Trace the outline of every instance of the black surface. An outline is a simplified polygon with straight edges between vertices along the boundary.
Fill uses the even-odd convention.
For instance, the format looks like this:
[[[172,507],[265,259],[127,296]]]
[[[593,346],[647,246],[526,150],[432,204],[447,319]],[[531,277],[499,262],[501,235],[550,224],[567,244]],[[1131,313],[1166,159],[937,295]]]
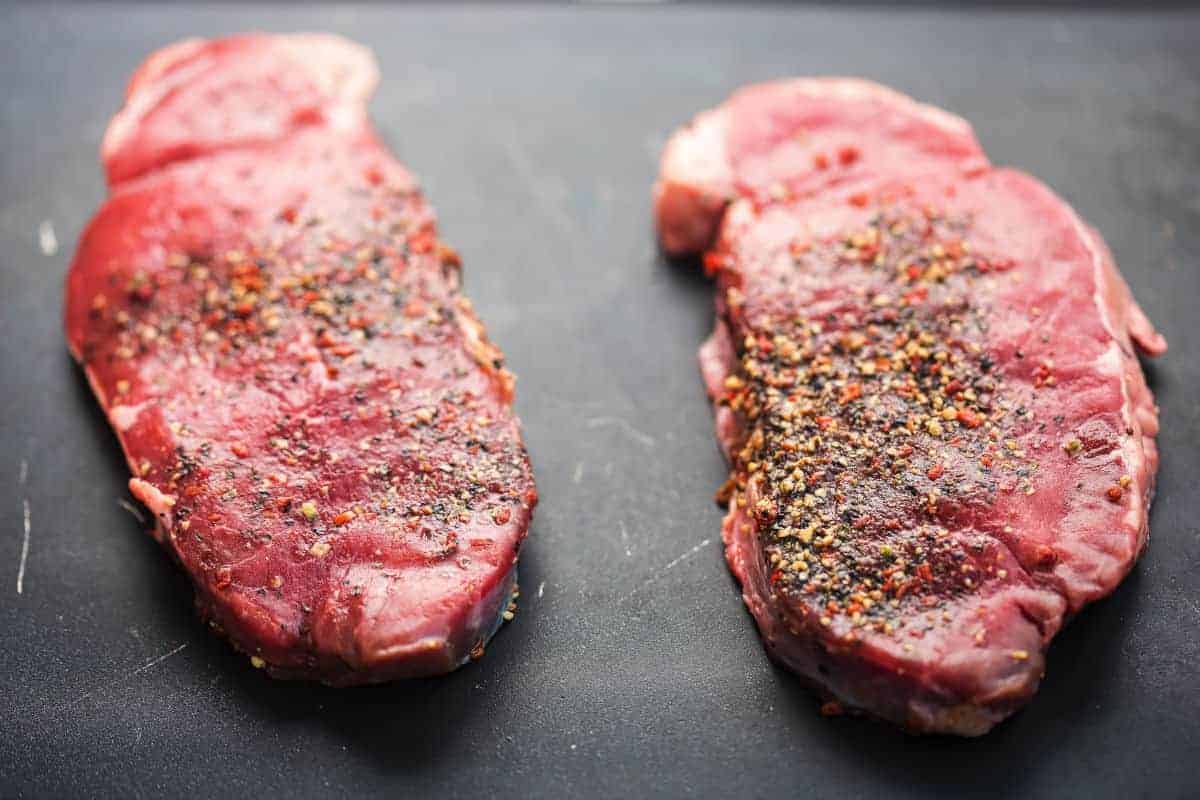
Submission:
[[[328,794],[536,797],[676,795],[1181,797],[1200,794],[1200,503],[1194,486],[1200,433],[1197,303],[1200,298],[1200,13],[949,12],[932,9],[421,9],[222,6],[208,9],[105,6],[0,9],[0,398],[0,796],[302,796]],[[1162,464],[1150,551],[1122,588],[1071,624],[1051,650],[1047,679],[1032,706],[982,740],[912,739],[873,722],[819,718],[813,698],[766,660],[717,547],[720,512],[709,498],[724,476],[693,356],[711,321],[710,287],[689,268],[663,264],[653,246],[648,197],[659,149],[670,129],[744,82],[797,73],[847,73],[875,78],[970,118],[995,162],[1018,164],[1048,181],[1104,232],[1136,294],[1173,349],[1149,374],[1162,406]],[[271,682],[195,622],[187,583],[119,502],[127,475],[113,437],[66,352],[60,330],[61,281],[79,231],[103,195],[96,147],[128,76],[147,52],[182,36],[246,30],[337,30],[373,46],[384,78],[372,109],[380,131],[424,181],[448,239],[464,254],[468,291],[519,376],[518,401],[543,498],[522,562],[520,612],[479,662],[445,678],[353,692]],[[22,594],[16,594],[26,500],[32,524]],[[58,253],[43,255],[37,229],[47,219],[57,233]]]

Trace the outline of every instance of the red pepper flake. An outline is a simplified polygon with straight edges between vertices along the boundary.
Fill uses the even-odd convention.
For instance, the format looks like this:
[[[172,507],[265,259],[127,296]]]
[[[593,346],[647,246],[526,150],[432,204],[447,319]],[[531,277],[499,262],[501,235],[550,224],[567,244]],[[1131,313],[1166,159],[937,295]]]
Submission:
[[[231,446],[231,451],[239,458],[246,458],[249,454],[249,448],[242,442],[238,441],[233,443]]]
[[[432,253],[435,247],[436,240],[432,233],[428,232],[423,232],[413,237],[409,242],[409,250],[414,253],[421,254]]]
[[[335,526],[341,526],[346,524],[353,520],[355,515],[352,512],[344,511],[335,516],[332,521]]]
[[[861,398],[862,394],[862,388],[860,383],[856,382],[851,382],[844,387],[839,397],[839,404],[844,405],[854,400]]]
[[[438,241],[436,250],[438,259],[443,265],[455,267],[461,267],[462,263],[461,258],[457,251],[452,247]]]
[[[944,467],[940,464],[934,464],[927,472],[928,479],[932,481],[937,479],[943,475],[944,471]]]
[[[969,409],[959,409],[957,419],[959,423],[968,428],[977,428],[982,424],[983,418],[975,412]]]
[[[814,156],[813,163],[816,169],[821,170],[826,170],[830,165],[829,158],[824,154],[819,153]]]
[[[383,181],[383,175],[378,167],[370,167],[365,171],[364,176],[365,180],[372,186],[379,186]]]
[[[257,265],[248,261],[244,261],[239,263],[232,268],[230,273],[232,277],[240,279],[258,275],[260,271]]]
[[[980,259],[977,263],[977,267],[980,272],[999,271],[1003,271],[1012,268],[1015,262],[1010,258],[1000,258],[996,259]]]
[[[703,266],[707,275],[713,275],[726,265],[726,259],[724,255],[719,252],[706,252],[703,258]]]
[[[496,507],[491,514],[494,524],[501,525],[508,523],[511,518],[511,510],[506,507]]]
[[[1032,374],[1034,379],[1034,384],[1035,388],[1040,388],[1045,385],[1054,385],[1055,381],[1049,365],[1045,363],[1037,365]]]
[[[1042,545],[1036,548],[1035,555],[1035,561],[1038,566],[1044,569],[1052,567],[1058,560],[1058,555],[1052,548],[1046,545]]]
[[[866,192],[861,192],[851,195],[848,199],[849,204],[858,208],[865,208],[869,202],[869,198]]]
[[[842,147],[838,152],[838,159],[841,166],[850,166],[860,159],[860,151],[856,148],[852,146]]]
[[[1121,500],[1123,493],[1121,486],[1112,486],[1107,490],[1106,495],[1110,501],[1117,502]]]

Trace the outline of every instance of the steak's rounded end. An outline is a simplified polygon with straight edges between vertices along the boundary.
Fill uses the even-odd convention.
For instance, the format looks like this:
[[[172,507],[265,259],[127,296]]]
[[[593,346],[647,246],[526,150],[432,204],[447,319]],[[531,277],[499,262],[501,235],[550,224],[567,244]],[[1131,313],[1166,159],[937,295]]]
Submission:
[[[127,88],[125,105],[110,123],[102,141],[101,155],[110,187],[176,162],[234,147],[261,146],[282,141],[300,128],[319,123],[346,132],[366,129],[365,106],[378,81],[378,69],[370,50],[341,37],[327,34],[296,34],[280,36],[248,35],[212,40],[188,39],[156,51],[136,71]]]
[[[487,590],[473,594],[464,591],[461,582],[450,580],[439,590],[429,585],[428,575],[417,575],[413,586],[399,589],[385,576],[356,574],[355,580],[365,580],[368,587],[357,604],[332,594],[315,613],[310,643],[303,646],[282,633],[278,620],[250,598],[232,603],[200,591],[196,596],[200,613],[239,650],[247,654],[274,678],[316,681],[335,687],[369,685],[410,678],[429,677],[447,673],[483,655],[485,647],[502,625],[517,588],[517,568],[515,564]]]
[[[716,235],[723,211],[733,194],[733,186],[726,143],[728,132],[728,116],[723,107],[698,114],[691,124],[675,132],[667,143],[662,156],[659,178],[654,190],[654,210],[661,247],[669,255],[675,257],[698,254],[711,245]]]
[[[963,119],[875,83],[857,78],[822,77],[786,79],[744,87],[719,107],[701,113],[671,136],[664,150],[654,194],[654,210],[661,247],[670,256],[696,255],[713,244],[725,210],[734,197],[745,197],[758,205],[810,194],[840,184],[869,182],[883,175],[915,174],[928,169],[945,168],[970,173],[987,168],[988,162],[969,124]]]

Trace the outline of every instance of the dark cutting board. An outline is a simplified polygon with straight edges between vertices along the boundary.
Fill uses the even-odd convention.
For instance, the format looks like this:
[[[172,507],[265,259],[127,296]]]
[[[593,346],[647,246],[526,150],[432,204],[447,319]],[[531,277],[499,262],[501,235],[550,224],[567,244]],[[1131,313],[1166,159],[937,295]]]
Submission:
[[[1028,797],[1195,797],[1200,791],[1200,494],[1194,486],[1200,465],[1200,12],[964,11],[922,9],[634,8],[140,7],[105,5],[0,9],[0,644],[0,796],[573,796]],[[717,547],[720,512],[710,498],[724,476],[693,355],[711,323],[711,289],[692,267],[662,262],[653,242],[648,198],[666,133],[740,84],[780,75],[863,74],[968,117],[996,163],[1016,164],[1044,178],[1105,234],[1138,298],[1172,346],[1148,374],[1162,406],[1162,462],[1150,550],[1126,583],[1069,625],[1050,652],[1047,680],[1029,708],[981,740],[914,739],[872,722],[818,717],[813,697],[766,659]],[[522,559],[520,611],[478,662],[444,678],[354,691],[272,682],[195,622],[187,583],[124,507],[126,466],[60,335],[61,282],[78,234],[102,196],[97,144],[131,71],[148,52],[180,37],[250,30],[336,30],[373,47],[384,77],[372,109],[379,130],[423,180],[449,240],[464,253],[468,291],[519,376],[518,402],[543,499]],[[31,528],[19,593],[26,504]]]

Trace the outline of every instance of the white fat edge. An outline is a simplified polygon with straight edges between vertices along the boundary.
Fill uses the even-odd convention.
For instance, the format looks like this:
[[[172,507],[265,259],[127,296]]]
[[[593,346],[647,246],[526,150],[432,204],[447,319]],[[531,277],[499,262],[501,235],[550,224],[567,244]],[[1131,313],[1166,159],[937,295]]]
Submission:
[[[163,540],[164,533],[173,526],[173,517],[172,510],[176,502],[176,496],[164,493],[152,484],[139,478],[131,478],[129,482],[130,493],[154,514],[156,521],[155,536],[159,541]]]
[[[108,413],[113,426],[120,433],[126,432],[133,426],[144,409],[148,404],[148,400],[134,405],[116,405],[109,408]]]
[[[1117,270],[1115,263],[1109,264],[1096,238],[1099,234],[1092,231],[1068,205],[1076,232],[1083,240],[1091,256],[1093,280],[1092,300],[1104,326],[1111,338],[1105,350],[1093,363],[1099,372],[1112,375],[1117,379],[1122,399],[1120,413],[1122,425],[1121,435],[1127,430],[1135,431],[1132,435],[1122,435],[1119,447],[1124,473],[1136,482],[1130,485],[1135,491],[1125,491],[1129,501],[1121,520],[1127,529],[1135,532],[1134,555],[1139,551],[1143,540],[1143,530],[1149,523],[1144,505],[1143,468],[1130,470],[1131,465],[1140,465],[1145,458],[1142,441],[1140,420],[1136,420],[1135,408],[1130,394],[1122,349],[1120,343],[1122,334],[1128,342],[1128,330],[1118,331],[1109,305],[1104,294],[1107,283],[1113,279],[1106,270]],[[1127,302],[1134,302],[1130,295]]]

